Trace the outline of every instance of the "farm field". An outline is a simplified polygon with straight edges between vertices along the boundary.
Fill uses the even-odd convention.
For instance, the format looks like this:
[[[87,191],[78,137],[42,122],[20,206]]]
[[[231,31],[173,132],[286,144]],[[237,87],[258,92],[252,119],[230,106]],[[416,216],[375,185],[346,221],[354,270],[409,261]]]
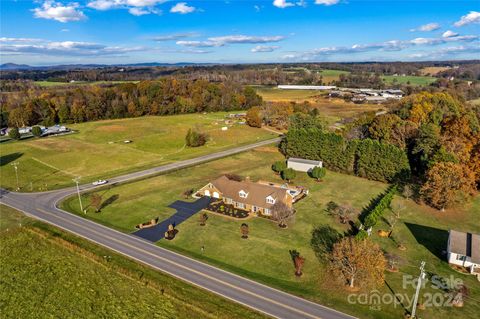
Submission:
[[[315,182],[304,173],[298,173],[293,184],[305,186],[310,190],[310,195],[295,205],[297,213],[287,229],[281,229],[272,221],[260,218],[252,218],[245,220],[236,220],[210,213],[206,226],[200,227],[198,217],[194,216],[176,227],[179,232],[173,241],[159,240],[158,245],[168,248],[255,280],[364,318],[400,318],[405,310],[399,305],[382,305],[381,311],[371,309],[369,305],[349,304],[347,297],[349,293],[332,280],[327,271],[325,263],[319,261],[310,245],[311,233],[320,226],[329,225],[341,232],[348,231],[348,227],[340,223],[325,212],[325,206],[330,201],[349,205],[360,210],[387,188],[387,184],[329,171],[322,182]],[[441,253],[446,247],[446,234],[450,228],[479,233],[478,215],[480,211],[480,196],[464,207],[442,213],[396,195],[392,206],[401,210],[400,220],[394,231],[394,239],[407,247],[405,251],[399,250],[392,240],[380,237],[375,233],[381,229],[389,229],[386,224],[380,223],[374,230],[371,238],[385,250],[399,256],[399,272],[386,274],[386,285],[379,289],[379,293],[391,295],[395,293],[406,294],[410,299],[414,292],[414,287],[402,287],[403,275],[418,276],[418,263],[425,259],[427,272],[447,278],[451,275],[463,281],[471,292],[464,308],[441,307],[427,308],[419,313],[424,318],[475,318],[480,310],[480,285],[474,277],[458,273],[449,267]],[[90,210],[86,217],[126,232],[134,231],[134,225],[156,217],[167,218],[174,211],[165,207],[176,199],[183,199],[182,193],[189,188],[197,189],[224,173],[233,173],[252,178],[280,182],[280,178],[271,172],[270,165],[275,161],[284,158],[272,147],[263,147],[255,150],[139,182],[119,186],[99,191],[104,200],[113,196],[118,199],[97,214]],[[302,278],[294,276],[294,268],[288,252],[295,249],[306,259]],[[62,204],[64,208],[79,214],[78,200],[73,197]],[[240,225],[245,222],[249,225],[250,232],[248,240],[241,239]],[[422,293],[438,291],[427,285]],[[83,200],[88,203],[90,195],[83,195]],[[393,214],[387,211],[386,218]]]
[[[146,267],[88,242],[26,217],[22,214],[6,206],[0,206],[0,255],[1,261],[0,274],[2,281],[0,288],[0,310],[3,318],[81,318],[98,317],[121,318],[262,318],[265,317],[245,308]]]
[[[428,76],[432,76],[436,75],[441,72],[451,69],[452,68],[448,66],[442,67],[436,67],[432,66],[434,67],[425,67],[419,70],[422,75]]]
[[[59,188],[72,185],[72,177],[81,176],[83,182],[88,182],[175,161],[190,158],[233,147],[275,137],[271,132],[242,125],[234,124],[226,131],[221,130],[225,113],[212,113],[208,114],[193,114],[157,117],[146,117],[92,122],[67,125],[78,133],[61,136],[0,143],[0,161],[1,187],[12,189],[16,188],[16,178],[13,163],[18,162],[18,178],[21,191],[35,191]],[[185,147],[184,137],[189,129],[197,126],[209,134],[209,140],[205,146],[194,148]],[[124,140],[131,140],[131,143],[125,144]]]
[[[334,84],[334,82],[339,80],[340,75],[342,74],[346,75],[351,73],[349,71],[335,70],[326,69],[319,72],[322,77],[322,80],[323,84],[328,85]]]
[[[283,90],[272,87],[255,87],[258,94],[262,96],[263,100],[270,102],[296,102],[298,103],[309,102],[312,107],[318,109],[321,116],[326,120],[328,124],[332,124],[344,118],[350,117],[354,117],[362,113],[370,111],[375,111],[384,110],[383,106],[376,104],[356,104],[351,102],[347,102],[342,99],[336,98],[329,98],[327,93],[325,92],[314,90]]]
[[[66,86],[85,85],[111,84],[130,83],[137,83],[140,81],[93,81],[89,82],[85,81],[77,81],[72,83],[68,82],[43,81],[35,81],[34,83],[39,86],[44,87]]]
[[[436,81],[438,79],[437,78],[430,76],[400,76],[386,75],[380,76],[387,85],[398,84],[409,84],[415,86],[426,86]]]

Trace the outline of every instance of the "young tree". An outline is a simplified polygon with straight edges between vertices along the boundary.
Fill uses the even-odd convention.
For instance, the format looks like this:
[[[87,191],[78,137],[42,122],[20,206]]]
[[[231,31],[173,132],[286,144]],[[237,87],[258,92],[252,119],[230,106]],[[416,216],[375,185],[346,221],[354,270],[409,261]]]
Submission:
[[[246,121],[249,126],[254,127],[260,128],[262,126],[262,122],[263,120],[261,115],[261,111],[259,107],[251,107],[247,112],[246,117]]]
[[[248,237],[249,231],[249,227],[246,223],[242,223],[241,227],[240,228],[242,236],[243,239],[247,239]]]
[[[310,176],[314,178],[318,181],[320,181],[324,176],[325,178],[326,172],[326,168],[317,166],[313,168],[310,174],[312,175]]]
[[[475,175],[469,168],[462,165],[449,162],[440,162],[431,167],[428,171],[426,177],[426,181],[423,185],[420,192],[422,196],[428,204],[438,209],[443,210],[451,205],[464,203],[467,200],[469,195],[473,194],[475,190]]]
[[[408,184],[407,184],[403,187],[403,191],[402,194],[406,199],[410,199],[414,194],[414,193],[412,188],[413,187]]]
[[[94,208],[97,213],[100,211],[102,203],[102,199],[101,195],[100,195],[96,193],[92,193],[90,197],[90,205]]]
[[[286,169],[287,169],[287,165],[286,165],[285,161],[276,161],[272,166],[272,170],[279,174]]]
[[[42,131],[40,127],[38,126],[33,126],[32,129],[32,134],[36,137],[40,137],[42,135]]]
[[[330,259],[330,269],[335,277],[341,279],[352,288],[357,286],[362,287],[375,286],[384,282],[384,273],[386,266],[386,261],[383,253],[379,246],[367,239],[359,240],[352,237],[347,237],[334,244]]]
[[[281,175],[282,179],[287,180],[285,181],[290,182],[296,177],[296,173],[295,170],[291,169],[292,168],[287,168],[281,172]]]
[[[295,275],[298,277],[302,275],[302,269],[305,262],[305,258],[301,256],[299,252],[295,250],[289,250],[291,257],[294,264],[295,270]]]
[[[9,133],[9,137],[16,140],[19,140],[21,136],[17,127],[12,127],[14,128],[10,129]]]
[[[200,226],[205,226],[206,224],[206,220],[207,222],[208,217],[207,213],[201,213],[199,216]]]
[[[207,136],[205,133],[201,132],[197,129],[189,129],[185,138],[186,145],[190,147],[197,147],[205,145],[207,140]]]
[[[282,201],[278,199],[272,207],[271,206],[272,218],[279,223],[279,227],[284,228],[287,226],[286,221],[291,217],[294,215],[294,210]]]

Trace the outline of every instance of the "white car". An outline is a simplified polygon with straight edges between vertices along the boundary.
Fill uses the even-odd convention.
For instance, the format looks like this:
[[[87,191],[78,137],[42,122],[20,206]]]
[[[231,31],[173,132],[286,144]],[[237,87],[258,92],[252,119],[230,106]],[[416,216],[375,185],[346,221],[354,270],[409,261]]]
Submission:
[[[96,186],[105,184],[109,181],[104,180],[98,180],[92,183],[95,187]]]

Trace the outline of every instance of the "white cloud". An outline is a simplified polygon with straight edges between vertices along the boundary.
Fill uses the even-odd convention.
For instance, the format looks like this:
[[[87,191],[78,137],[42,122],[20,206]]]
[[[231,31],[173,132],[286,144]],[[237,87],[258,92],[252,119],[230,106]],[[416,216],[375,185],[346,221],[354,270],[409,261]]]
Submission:
[[[430,23],[420,26],[419,27],[414,29],[410,29],[411,32],[420,31],[424,32],[428,32],[438,30],[441,26],[437,23]]]
[[[179,33],[166,35],[162,35],[154,37],[153,38],[154,41],[158,41],[160,42],[165,41],[169,41],[178,40],[184,38],[193,37],[198,36],[198,33],[192,32],[188,32],[186,33]]]
[[[175,13],[186,14],[194,12],[196,9],[196,8],[192,6],[188,6],[187,3],[183,2],[179,2],[181,3],[178,3],[170,9],[171,14],[172,13]]]
[[[315,4],[320,5],[330,6],[333,5],[337,4],[341,1],[339,0],[315,0]]]
[[[258,36],[236,35],[226,35],[228,36],[211,37],[204,41],[177,41],[176,44],[184,46],[195,47],[219,47],[224,46],[228,44],[254,44],[274,42],[278,42],[286,38],[283,36]]]
[[[417,38],[410,40],[392,40],[379,43],[365,44],[356,44],[349,47],[346,46],[323,47],[307,51],[290,53],[284,56],[285,59],[307,61],[313,60],[320,57],[329,56],[336,54],[352,54],[364,52],[381,51],[400,51],[409,48],[427,46],[432,46],[456,42],[464,42],[466,43],[478,40],[479,37],[475,35],[455,36],[449,36],[451,37],[433,38]],[[473,48],[469,50],[472,52]]]
[[[140,47],[128,47],[108,46],[96,43],[72,41],[51,41],[39,39],[15,38],[0,38],[1,43],[0,48],[3,54],[43,55],[50,56],[122,56],[129,52],[142,51],[146,50],[148,48]]]
[[[80,21],[86,19],[86,17],[84,13],[78,9],[80,4],[76,3],[70,3],[67,5],[63,5],[62,3],[51,1],[45,1],[41,7],[33,9],[34,15],[37,18],[49,19],[58,21],[64,23],[74,21]]]
[[[255,53],[266,52],[271,52],[281,47],[277,46],[269,46],[259,45],[251,49],[251,52]]]
[[[260,12],[261,11],[261,7],[258,5],[254,5],[254,8],[256,12]]]
[[[480,12],[472,11],[471,10],[468,14],[461,17],[460,20],[454,23],[454,26],[459,27],[470,24],[479,24],[480,22]]]
[[[445,31],[442,35],[443,38],[447,38],[459,36],[457,35],[459,34],[450,30],[446,30],[448,31]]]
[[[165,2],[168,0],[94,0],[87,3],[87,7],[91,8],[96,10],[103,11],[114,9],[127,9],[130,14],[137,16],[148,14],[158,14],[162,12],[154,6]]]
[[[65,28],[60,30],[62,32],[69,32],[70,30]]]
[[[140,16],[152,13],[150,10],[141,8],[142,7],[131,7],[133,8],[129,8],[128,11],[129,13],[135,16]]]
[[[280,8],[285,8],[295,6],[295,4],[287,1],[288,0],[274,0],[273,3],[274,6]]]

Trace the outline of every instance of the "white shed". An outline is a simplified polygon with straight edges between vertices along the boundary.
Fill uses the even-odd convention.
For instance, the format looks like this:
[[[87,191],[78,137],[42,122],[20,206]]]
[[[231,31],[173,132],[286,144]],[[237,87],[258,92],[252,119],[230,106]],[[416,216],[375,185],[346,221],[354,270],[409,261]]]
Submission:
[[[323,165],[322,161],[311,160],[299,158],[289,158],[287,162],[287,167],[290,168],[294,169],[296,171],[306,172],[310,172],[314,167],[322,167]]]

